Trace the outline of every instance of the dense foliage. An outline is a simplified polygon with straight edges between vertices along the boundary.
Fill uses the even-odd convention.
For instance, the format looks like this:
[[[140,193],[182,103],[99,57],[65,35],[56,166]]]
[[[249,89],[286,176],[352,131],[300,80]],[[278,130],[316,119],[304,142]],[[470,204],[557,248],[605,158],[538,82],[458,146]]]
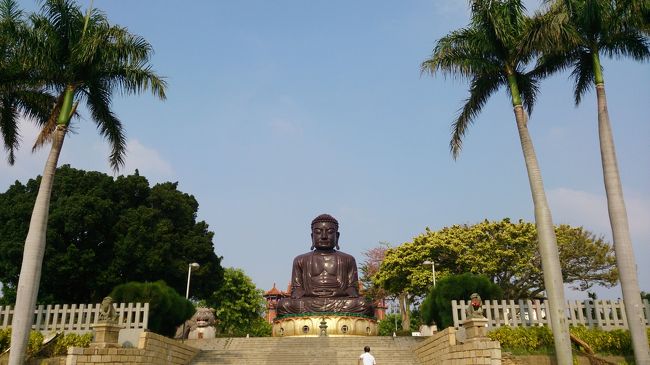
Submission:
[[[36,331],[30,331],[29,338],[27,348],[27,353],[35,353],[41,349],[44,336],[40,332]],[[11,344],[11,328],[4,329],[0,329],[0,353],[4,352]]]
[[[488,333],[488,337],[492,339],[500,342],[503,349],[517,353],[532,353],[543,352],[552,349],[553,345],[553,335],[548,327],[544,326],[540,327],[516,327],[504,326],[493,330]],[[571,333],[588,344],[594,352],[601,354],[607,354],[624,356],[631,355],[633,352],[629,330],[617,330],[607,331],[596,328],[589,328],[582,326],[578,326],[569,328]],[[645,331],[650,342],[650,328]]]
[[[62,335],[44,349],[43,346],[43,341],[44,337],[39,331],[31,331],[30,333],[28,351],[31,353],[38,353],[43,350],[43,357],[63,356],[67,354],[67,348],[72,346],[75,347],[88,347],[93,339],[93,333],[88,333],[84,334],[68,333]],[[0,329],[0,353],[4,352],[10,345],[11,333],[11,328]]]
[[[74,169],[66,165],[57,169],[51,203],[45,256],[38,303],[81,303],[98,302],[117,285],[130,281],[150,281],[163,280],[179,293],[184,293],[189,262],[198,262],[201,266],[192,273],[192,294],[196,297],[207,297],[219,287],[223,273],[219,257],[214,253],[213,234],[204,221],[196,222],[198,203],[194,197],[178,190],[176,183],[162,183],[151,187],[146,178],[137,174],[114,178],[104,173]],[[25,183],[17,182],[0,195],[0,262],[0,280],[4,285],[4,303],[13,305],[26,232],[40,177]]]
[[[453,325],[451,300],[469,300],[472,293],[478,293],[483,300],[502,298],[502,291],[500,287],[492,282],[486,277],[469,273],[458,275],[450,275],[438,281],[436,287],[432,288],[420,307],[420,310],[423,321],[426,325],[436,324],[439,331]]]
[[[425,294],[432,284],[432,277],[430,266],[421,264],[427,260],[435,261],[436,275],[440,278],[452,274],[471,273],[485,275],[501,287],[505,298],[514,299],[538,296],[544,289],[543,275],[537,242],[536,225],[521,220],[515,223],[506,218],[500,221],[485,221],[471,225],[454,225],[434,232],[428,229],[410,242],[388,249],[378,272],[373,278],[373,282],[393,294],[405,292],[418,296]],[[586,290],[596,284],[608,287],[616,284],[617,273],[614,267],[615,260],[610,244],[581,227],[573,227],[566,225],[558,225],[555,229],[564,282],[579,290]]]
[[[205,300],[205,305],[216,309],[216,327],[218,335],[229,336],[269,336],[271,333],[271,325],[262,317],[266,307],[266,302],[262,295],[263,291],[257,288],[250,278],[240,269],[231,268],[225,268],[224,275],[223,285]]]
[[[114,288],[110,295],[115,302],[149,303],[149,317],[148,328],[152,331],[156,333],[171,337],[175,334],[176,328],[195,313],[195,309],[193,304],[182,296],[172,288],[166,285],[164,281],[158,281],[151,283],[146,283],[132,282],[120,285]]]

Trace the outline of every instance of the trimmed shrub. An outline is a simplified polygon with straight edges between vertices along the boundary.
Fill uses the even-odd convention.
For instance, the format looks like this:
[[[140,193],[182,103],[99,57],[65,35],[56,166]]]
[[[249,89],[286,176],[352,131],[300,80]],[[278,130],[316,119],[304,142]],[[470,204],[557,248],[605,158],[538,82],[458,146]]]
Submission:
[[[500,342],[502,347],[511,351],[518,352],[523,352],[534,353],[551,349],[554,347],[553,336],[549,328],[545,326],[539,327],[516,327],[504,326],[491,331],[487,335],[490,339],[495,340]]]
[[[51,352],[48,354],[50,357],[63,356],[67,354],[67,347],[83,347],[85,348],[89,346],[93,339],[93,333],[88,333],[81,335],[73,333],[68,333],[58,338],[52,348]]]
[[[117,286],[113,290],[110,295],[115,302],[134,302],[149,303],[149,319],[148,326],[151,331],[163,335],[171,337],[174,335],[176,328],[195,313],[194,305],[170,287],[163,281],[157,281],[152,283],[131,282]]]
[[[44,337],[39,331],[31,331],[30,333],[27,353],[35,354],[39,357],[50,357],[63,356],[67,354],[67,348],[71,346],[78,347],[89,347],[90,344],[93,338],[93,334],[91,333],[80,335],[73,333],[69,333],[59,337],[55,342],[46,348],[43,347],[43,341]],[[11,334],[11,328],[0,329],[0,352],[4,352],[10,346]]]
[[[448,276],[438,281],[438,284],[429,293],[420,307],[421,315],[424,323],[428,325],[437,324],[438,330],[442,330],[453,325],[451,300],[469,300],[471,293],[478,293],[483,300],[490,299],[500,299],[502,296],[502,290],[498,285],[491,282],[489,278],[479,275],[468,273]]]
[[[515,327],[505,326],[490,331],[487,335],[490,339],[500,341],[502,348],[515,353],[535,353],[552,351],[554,346],[553,341],[553,335],[548,327]],[[570,327],[570,332],[574,335],[587,343],[595,353],[622,356],[628,356],[633,355],[633,351],[630,334],[628,330],[617,330],[607,331],[595,328],[589,328],[582,326]],[[650,329],[647,329],[647,335],[650,343]]]
[[[5,329],[0,329],[0,353],[4,352],[9,346],[11,338],[11,331],[10,327]]]
[[[589,328],[582,326],[571,327],[570,332],[574,335],[587,343],[595,353],[599,353],[619,355],[632,355],[633,351],[630,332],[626,330],[619,329],[610,331],[594,328]]]

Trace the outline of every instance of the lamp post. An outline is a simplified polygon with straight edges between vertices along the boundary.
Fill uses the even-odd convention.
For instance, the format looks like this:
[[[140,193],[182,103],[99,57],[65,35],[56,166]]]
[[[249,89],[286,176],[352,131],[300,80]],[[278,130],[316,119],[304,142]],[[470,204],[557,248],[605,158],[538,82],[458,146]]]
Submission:
[[[189,296],[190,280],[191,276],[192,268],[197,268],[201,266],[198,263],[194,262],[189,264],[188,270],[188,274],[186,292],[186,299],[189,300]],[[181,342],[184,342],[186,335],[185,336],[186,321],[184,321],[183,324],[183,328],[181,338]]]
[[[423,265],[432,265],[433,284],[433,287],[437,286],[436,285],[435,268],[435,264],[433,261],[427,260],[423,262]]]
[[[186,288],[186,299],[189,299],[190,278],[191,276],[192,268],[198,268],[200,265],[198,263],[194,262],[195,263],[190,263],[188,269],[187,290]]]

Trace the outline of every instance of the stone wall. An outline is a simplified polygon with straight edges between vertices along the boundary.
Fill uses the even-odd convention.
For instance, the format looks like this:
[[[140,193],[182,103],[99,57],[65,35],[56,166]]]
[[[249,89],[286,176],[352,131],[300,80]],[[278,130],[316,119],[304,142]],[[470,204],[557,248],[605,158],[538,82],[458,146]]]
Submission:
[[[65,365],[103,364],[116,363],[142,365],[166,364],[183,365],[188,364],[191,360],[200,350],[184,344],[172,339],[150,332],[145,332],[141,334],[137,348],[121,348],[117,347],[109,348],[82,348],[72,347],[68,349],[68,354]]]
[[[475,338],[462,343],[458,340],[457,331],[454,327],[450,327],[435,334],[415,347],[415,352],[421,364],[461,365],[470,364],[495,365],[501,365],[501,350],[499,342],[490,340],[487,338]]]

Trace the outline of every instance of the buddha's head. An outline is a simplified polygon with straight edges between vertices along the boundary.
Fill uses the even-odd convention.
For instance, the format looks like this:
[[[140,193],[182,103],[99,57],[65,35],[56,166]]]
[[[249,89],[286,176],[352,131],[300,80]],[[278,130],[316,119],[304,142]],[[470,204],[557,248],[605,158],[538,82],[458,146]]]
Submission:
[[[335,248],[338,249],[338,241],[340,234],[338,231],[338,221],[333,217],[327,214],[321,214],[312,221],[311,226],[312,249],[323,250],[331,250]]]

